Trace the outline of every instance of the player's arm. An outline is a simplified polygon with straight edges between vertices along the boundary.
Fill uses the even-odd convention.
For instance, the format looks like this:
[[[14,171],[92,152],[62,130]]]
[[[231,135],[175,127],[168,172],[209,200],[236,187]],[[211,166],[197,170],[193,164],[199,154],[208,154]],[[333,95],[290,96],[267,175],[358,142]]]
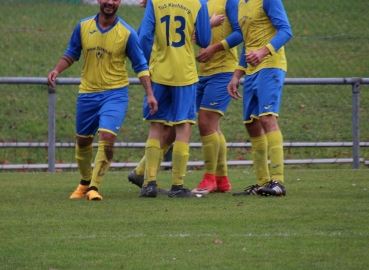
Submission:
[[[256,66],[262,62],[267,55],[271,53],[268,46],[265,46],[260,49],[251,51],[246,54],[245,53],[246,62],[253,66]]]
[[[270,41],[267,45],[263,47],[258,50],[252,51],[246,54],[246,61],[251,65],[255,66],[262,62],[267,55],[269,54],[273,55],[292,38],[292,32],[285,10],[281,0],[265,0],[263,3],[263,8],[266,14],[269,18],[274,26],[277,30],[276,34]]]
[[[71,56],[64,54],[59,61],[55,67],[48,75],[48,84],[54,87],[55,87],[55,81],[57,77],[58,77],[60,73],[72,65],[75,61]]]
[[[216,15],[215,11],[210,19],[210,22],[211,28],[217,27],[223,24],[225,19],[225,15],[223,14]],[[196,31],[195,29],[192,36],[192,40],[195,44],[196,42],[196,34],[195,36]]]
[[[154,96],[152,89],[150,76],[146,75],[142,75],[144,76],[140,76],[139,79],[141,83],[145,90],[147,97],[147,103],[150,110],[150,115],[152,115],[156,113],[158,109],[158,105],[157,101]]]
[[[147,4],[147,0],[141,0],[139,4],[140,7],[145,8]]]
[[[232,78],[227,87],[228,93],[233,99],[237,100],[242,97],[241,96],[238,91],[238,89],[240,85],[240,79],[245,75],[247,66],[246,60],[244,56],[246,50],[244,45],[242,49],[239,60],[239,63],[233,74]]]
[[[143,55],[143,53],[137,33],[133,28],[129,28],[130,32],[130,34],[127,40],[126,49],[126,54],[129,59],[130,59],[132,66],[132,68],[136,74],[140,77],[145,75],[149,76],[148,66],[147,62],[148,63]]]
[[[243,36],[238,21],[238,13],[233,11],[238,9],[238,0],[228,0],[226,4],[226,13],[229,21],[232,28],[232,33],[225,38],[222,42],[224,48],[227,50],[236,46],[242,43],[243,41]]]
[[[74,30],[72,35],[70,39],[69,45],[63,56],[61,58],[55,67],[48,75],[48,84],[54,87],[55,87],[55,81],[61,72],[68,68],[76,61],[78,61],[81,54],[82,46],[80,31],[80,24],[78,24]]]
[[[149,73],[148,66],[146,60],[143,55],[142,49],[141,49],[138,36],[132,27],[131,32],[127,41],[126,49],[126,53],[132,64],[133,69],[137,75],[147,95],[147,101],[151,114],[155,114],[158,108],[158,105],[153,93]]]
[[[201,7],[196,18],[195,31],[196,44],[201,47],[204,48],[208,47],[211,41],[211,37],[212,35],[210,21],[208,15],[208,10],[207,5],[205,1],[201,0]]]
[[[242,69],[246,71],[247,65],[246,59],[245,56],[246,50],[245,45],[243,45],[240,55],[239,59],[238,68],[238,69]]]
[[[281,0],[265,0],[263,3],[263,8],[269,18],[274,26],[277,30],[276,35],[272,39],[267,46],[271,54],[273,54],[279,50],[283,46],[292,38],[292,32],[290,24],[282,2]]]
[[[242,97],[238,91],[238,89],[240,85],[240,79],[245,75],[245,71],[242,69],[236,69],[233,74],[232,78],[227,87],[228,93],[233,99],[237,100]]]
[[[219,43],[213,44],[206,48],[201,50],[199,54],[196,58],[197,62],[202,62],[204,63],[209,61],[217,52],[221,51],[225,51],[238,45],[243,41],[242,33],[238,24],[237,13],[232,11],[237,10],[238,6],[237,0],[228,0],[226,6],[226,11],[228,18],[232,27],[232,33]]]
[[[148,64],[150,61],[150,56],[151,54],[154,41],[154,37],[155,23],[156,25],[153,5],[151,0],[147,0],[146,8],[145,10],[143,19],[140,25],[139,31],[138,35],[140,44],[145,58]]]
[[[223,24],[223,23],[225,19],[225,15],[223,14],[216,15],[215,11],[212,15],[211,19],[210,17],[210,22],[211,28],[217,27]]]
[[[216,53],[220,51],[224,50],[224,48],[221,42],[218,42],[218,43],[211,45],[204,49],[201,49],[199,53],[196,57],[196,60],[199,62],[204,63],[209,61],[214,55]]]

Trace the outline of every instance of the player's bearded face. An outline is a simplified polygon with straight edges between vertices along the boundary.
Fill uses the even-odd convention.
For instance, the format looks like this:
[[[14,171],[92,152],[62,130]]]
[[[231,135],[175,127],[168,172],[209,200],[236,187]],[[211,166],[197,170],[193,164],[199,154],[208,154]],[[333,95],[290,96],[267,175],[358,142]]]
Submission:
[[[100,9],[102,13],[106,16],[110,16],[115,15],[119,7],[120,1],[116,0],[111,1],[107,0],[101,0],[100,3]]]

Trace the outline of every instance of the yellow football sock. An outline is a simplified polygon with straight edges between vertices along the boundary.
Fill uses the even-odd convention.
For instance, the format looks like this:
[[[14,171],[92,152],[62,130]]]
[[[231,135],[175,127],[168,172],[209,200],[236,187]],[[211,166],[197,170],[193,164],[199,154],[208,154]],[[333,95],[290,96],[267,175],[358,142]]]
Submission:
[[[81,147],[76,144],[75,149],[76,154],[75,156],[78,166],[79,171],[81,175],[81,179],[87,181],[91,180],[92,174],[91,161],[92,163],[92,148],[93,150],[92,144],[88,146],[84,147]]]
[[[163,149],[162,147],[163,151],[163,155],[164,157],[167,152],[168,152],[172,145],[170,145],[164,144]]]
[[[146,161],[146,157],[144,155],[135,169],[137,175],[143,175],[145,172]]]
[[[256,137],[251,137],[250,139],[252,146],[253,168],[254,166],[255,173],[257,180],[257,185],[262,186],[266,186],[264,185],[270,181],[270,179],[268,165],[268,159],[267,150],[268,146],[267,141],[267,137],[264,135]]]
[[[145,187],[150,181],[155,181],[157,176],[158,162],[160,158],[160,141],[156,139],[148,139],[146,143],[145,151],[146,161],[145,176],[144,183]]]
[[[173,166],[172,171],[172,185],[174,186],[178,186],[183,185],[184,181],[184,179],[187,167],[187,164],[189,156],[189,144],[184,142],[179,141],[175,141],[174,144],[173,148],[172,165]]]
[[[108,171],[113,158],[114,152],[114,143],[106,141],[98,141],[98,146],[97,153],[95,159],[91,182],[90,186],[94,186],[97,188],[99,187],[104,177],[106,172]]]
[[[213,134],[205,136],[201,136],[202,144],[202,149],[204,161],[204,173],[207,174],[211,174],[215,175],[216,168],[217,164],[217,160],[219,152],[219,137],[217,133],[213,133]]]
[[[139,163],[135,169],[137,175],[144,175],[145,171],[146,161],[146,156],[143,156]],[[163,154],[159,157],[161,157],[158,168],[159,168],[162,161],[164,155],[168,152],[171,147],[171,145],[169,145],[165,144],[162,150],[163,150]]]
[[[227,165],[227,151],[226,140],[223,134],[220,134],[219,137],[219,152],[217,162],[216,172],[216,176],[227,176],[227,170],[228,172]]]
[[[157,171],[161,170],[160,169],[161,163],[163,159],[163,149],[159,149],[159,155],[157,167]]]
[[[280,130],[276,131],[273,131],[266,134],[266,136],[268,141],[270,164],[271,179],[276,180],[283,185],[284,181],[284,161],[283,142],[283,138],[282,134]]]

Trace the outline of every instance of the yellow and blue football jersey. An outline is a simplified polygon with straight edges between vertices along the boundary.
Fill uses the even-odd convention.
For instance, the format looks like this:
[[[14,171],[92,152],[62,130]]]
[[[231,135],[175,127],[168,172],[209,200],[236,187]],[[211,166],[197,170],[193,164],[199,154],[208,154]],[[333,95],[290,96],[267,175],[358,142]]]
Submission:
[[[150,75],[153,82],[171,86],[183,86],[192,84],[197,82],[198,78],[194,53],[194,45],[192,40],[192,36],[195,30],[196,42],[200,47],[206,47],[210,44],[211,36],[211,29],[208,11],[206,4],[203,0],[188,0],[184,1],[178,0],[148,0],[139,33],[140,43],[146,59],[149,64]]]
[[[246,74],[250,75],[264,68],[279,68],[287,72],[287,63],[285,55],[284,46],[292,37],[292,31],[284,8],[281,0],[240,0],[238,7],[238,20],[243,36],[245,46],[241,54],[239,64],[241,69],[245,68]],[[259,65],[255,66],[250,65],[246,65],[244,53],[263,48],[266,45],[270,51],[270,52]]]
[[[65,53],[77,61],[83,52],[84,62],[79,89],[79,93],[99,92],[114,89],[123,88],[129,84],[128,75],[126,68],[126,61],[127,57],[131,60],[133,69],[138,76],[149,75],[147,63],[140,46],[137,34],[133,28],[117,16],[116,20],[110,28],[103,30],[98,24],[98,19],[99,15],[97,15],[81,20],[74,30],[70,40],[69,46]]]
[[[199,63],[199,76],[207,76],[223,72],[233,72],[238,65],[237,45],[243,42],[242,34],[238,22],[237,14],[236,12],[238,5],[238,0],[209,0],[207,3],[209,15],[210,18],[214,12],[217,16],[221,14],[225,15],[225,20],[222,25],[212,28],[212,34],[211,45],[221,42],[224,48],[224,51],[220,51],[214,54],[214,55],[207,63]]]

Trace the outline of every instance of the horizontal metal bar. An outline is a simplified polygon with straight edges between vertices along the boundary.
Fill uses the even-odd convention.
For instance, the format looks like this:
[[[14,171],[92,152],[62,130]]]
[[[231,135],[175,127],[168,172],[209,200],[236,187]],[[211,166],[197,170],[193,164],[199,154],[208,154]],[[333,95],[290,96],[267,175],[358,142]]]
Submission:
[[[352,147],[354,142],[284,142],[283,145],[285,147]],[[0,148],[48,148],[48,142],[14,142],[10,143],[4,142],[0,142]],[[141,142],[130,142],[126,143],[122,142],[116,142],[114,146],[117,148],[144,148],[147,143]],[[251,143],[247,142],[229,142],[225,145],[230,148],[247,148],[251,147]],[[75,148],[75,142],[71,142],[69,143],[55,143],[55,148]],[[202,148],[202,143],[198,142],[189,143],[191,148]],[[369,142],[360,142],[360,147],[369,147]],[[93,143],[93,147],[97,147],[98,145],[97,143]]]
[[[331,85],[350,85],[354,84],[358,82],[361,84],[369,84],[369,78],[350,77],[352,78],[286,78],[284,82],[285,85]],[[47,77],[0,77],[0,84],[48,84]],[[80,84],[82,78],[57,78],[55,82],[58,85],[75,85]],[[138,78],[129,78],[129,83],[133,85],[141,84]],[[243,79],[240,80],[241,84],[243,84]]]
[[[303,159],[285,160],[284,163],[286,165],[309,164],[349,164],[353,162],[353,158],[337,158],[335,159]],[[44,169],[48,169],[48,164],[0,164],[0,170],[21,170]],[[120,163],[111,163],[111,168],[134,168],[139,164],[136,162],[125,162]],[[253,165],[253,162],[250,160],[239,160],[235,161],[228,161],[227,164],[229,166],[242,166]],[[63,164],[55,164],[55,169],[77,169],[78,167],[76,163],[67,163]],[[187,166],[203,166],[205,162],[201,161],[189,161]],[[161,165],[163,167],[172,167],[172,162],[162,162]],[[365,165],[369,165],[369,161],[360,158],[360,163],[364,163]],[[91,166],[93,167],[93,163]]]

